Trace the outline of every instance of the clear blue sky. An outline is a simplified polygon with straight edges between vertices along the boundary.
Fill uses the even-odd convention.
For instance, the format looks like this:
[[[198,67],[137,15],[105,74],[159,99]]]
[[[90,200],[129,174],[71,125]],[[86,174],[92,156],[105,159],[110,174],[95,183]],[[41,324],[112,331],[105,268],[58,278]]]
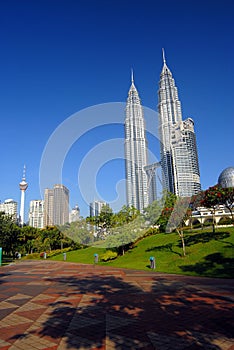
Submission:
[[[204,189],[215,184],[221,171],[228,166],[234,166],[233,145],[234,115],[234,71],[233,67],[234,57],[234,4],[232,0],[207,1],[195,0],[168,0],[164,1],[150,0],[95,0],[9,0],[0,2],[0,38],[1,48],[0,63],[1,167],[0,177],[1,183],[0,200],[12,198],[19,202],[20,196],[18,184],[21,179],[24,163],[27,168],[27,180],[29,184],[26,196],[27,207],[30,200],[41,198],[39,183],[39,171],[42,154],[49,137],[60,124],[73,114],[87,107],[98,104],[112,102],[125,102],[130,84],[130,68],[134,68],[136,85],[140,94],[143,105],[156,110],[158,83],[162,65],[161,48],[165,48],[168,65],[174,76],[182,105],[183,119],[189,116],[194,119],[197,138],[202,187]],[[63,182],[70,190],[70,206],[78,204],[84,217],[88,214],[87,206],[81,197],[77,182],[77,174],[80,162],[88,151],[97,143],[113,137],[123,137],[123,129],[120,125],[115,128],[107,126],[103,129],[99,128],[83,136],[69,151],[63,170],[64,177]],[[124,177],[124,162],[120,160],[107,163],[100,172],[97,183],[104,198],[108,200],[115,197],[115,183]]]

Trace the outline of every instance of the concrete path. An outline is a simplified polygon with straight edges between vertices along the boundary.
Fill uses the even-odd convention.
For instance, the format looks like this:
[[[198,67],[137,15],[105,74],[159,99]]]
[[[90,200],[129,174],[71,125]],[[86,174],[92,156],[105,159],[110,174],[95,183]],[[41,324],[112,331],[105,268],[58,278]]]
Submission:
[[[49,350],[78,349],[134,349],[150,350],[183,349],[193,350],[197,349],[234,350],[234,291],[233,280],[227,280],[189,277],[147,272],[102,267],[98,266],[44,260],[42,261],[23,261],[4,267],[0,267],[0,349],[23,350],[45,349]]]

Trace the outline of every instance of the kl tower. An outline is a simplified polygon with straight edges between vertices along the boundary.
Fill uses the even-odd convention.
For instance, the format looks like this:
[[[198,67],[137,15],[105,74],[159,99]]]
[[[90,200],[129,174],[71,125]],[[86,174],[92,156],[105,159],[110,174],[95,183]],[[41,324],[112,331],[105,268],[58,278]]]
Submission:
[[[19,223],[22,227],[24,224],[24,215],[25,197],[25,191],[26,191],[28,187],[28,183],[26,181],[26,168],[24,165],[22,181],[19,184],[19,185],[21,192],[21,197],[20,212]]]

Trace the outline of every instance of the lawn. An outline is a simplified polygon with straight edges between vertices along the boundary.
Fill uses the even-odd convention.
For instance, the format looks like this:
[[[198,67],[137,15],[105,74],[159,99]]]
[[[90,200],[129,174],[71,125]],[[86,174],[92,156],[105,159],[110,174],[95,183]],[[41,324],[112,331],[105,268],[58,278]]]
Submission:
[[[99,265],[145,270],[150,271],[150,263],[149,258],[154,255],[156,262],[156,267],[155,271],[168,273],[202,276],[230,278],[234,278],[234,227],[216,229],[215,235],[208,229],[193,231],[194,232],[185,231],[186,257],[182,255],[181,241],[177,233],[165,234],[158,234],[144,238],[122,256],[120,256],[116,259],[105,263],[99,261]],[[94,254],[98,253],[100,257],[106,249],[94,247],[87,248],[67,253],[67,261],[92,264],[94,261]],[[63,260],[63,256],[59,255],[50,259],[57,260]]]

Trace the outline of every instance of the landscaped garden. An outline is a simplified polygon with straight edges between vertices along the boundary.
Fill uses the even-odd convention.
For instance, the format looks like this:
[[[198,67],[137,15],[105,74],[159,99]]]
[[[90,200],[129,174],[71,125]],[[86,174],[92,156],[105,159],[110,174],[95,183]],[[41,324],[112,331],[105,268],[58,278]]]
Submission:
[[[99,258],[98,264],[108,266],[145,270],[150,271],[150,257],[153,256],[156,262],[156,267],[153,271],[169,273],[203,276],[230,278],[234,278],[234,227],[228,227],[226,228],[218,228],[214,234],[211,229],[188,231],[184,234],[186,253],[184,257],[181,245],[181,239],[177,233],[160,233],[144,238],[130,248],[124,255],[120,255],[116,258],[105,262],[101,261],[103,255],[107,249],[90,246],[86,248],[68,252],[66,254],[66,261],[71,262],[94,264],[94,254],[98,254]],[[52,260],[64,260],[64,255],[60,254],[51,258]]]
[[[215,186],[194,197],[188,202],[186,198],[178,198],[173,194],[165,192],[164,197],[150,205],[141,213],[133,207],[123,206],[118,213],[114,213],[109,206],[104,206],[98,216],[83,219],[60,226],[47,227],[40,229],[27,226],[20,227],[13,222],[12,218],[0,212],[0,246],[4,255],[2,264],[7,264],[11,261],[17,260],[19,256],[23,259],[48,259],[87,264],[97,264],[109,266],[167,273],[228,278],[234,278],[234,226],[233,209],[234,195],[234,189],[222,189]],[[212,214],[209,222],[197,222],[195,230],[192,213],[193,209],[203,204],[210,208]],[[215,224],[215,207],[221,204],[228,210],[230,225],[223,225],[218,228]],[[152,259],[155,264],[155,268],[151,265]]]

